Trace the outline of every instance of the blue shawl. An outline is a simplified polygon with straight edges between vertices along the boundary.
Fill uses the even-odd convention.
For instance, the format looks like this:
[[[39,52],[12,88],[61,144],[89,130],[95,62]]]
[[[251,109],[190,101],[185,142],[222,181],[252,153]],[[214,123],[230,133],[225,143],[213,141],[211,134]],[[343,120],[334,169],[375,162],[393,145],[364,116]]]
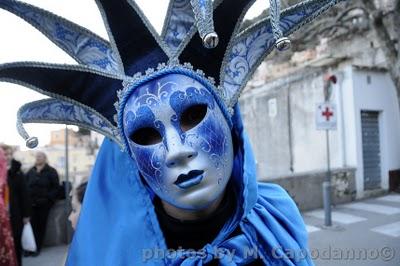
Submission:
[[[285,190],[276,184],[264,183],[256,183],[255,161],[248,139],[244,131],[237,107],[233,117],[234,131],[238,137],[239,147],[235,159],[232,180],[238,202],[235,214],[227,221],[214,241],[208,244],[201,250],[168,250],[153,207],[152,193],[142,182],[137,173],[137,168],[128,154],[120,151],[118,146],[106,138],[99,152],[86,193],[77,229],[70,248],[67,262],[68,266],[111,265],[115,266],[144,265],[203,265],[214,259],[219,259],[221,265],[244,265],[256,259],[262,260],[267,265],[313,265],[309,252],[307,242],[308,238],[304,223],[297,207]],[[239,225],[243,234],[232,237],[228,236]]]

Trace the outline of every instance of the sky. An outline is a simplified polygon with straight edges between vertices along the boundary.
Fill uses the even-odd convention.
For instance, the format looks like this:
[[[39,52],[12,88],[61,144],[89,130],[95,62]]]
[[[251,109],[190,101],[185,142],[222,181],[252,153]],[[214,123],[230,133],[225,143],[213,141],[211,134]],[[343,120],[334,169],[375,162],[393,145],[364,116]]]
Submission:
[[[16,16],[0,9],[0,64],[9,62],[22,61],[34,61],[64,64],[76,64],[76,62],[50,41],[43,35],[27,23]],[[4,82],[0,82],[0,117],[1,121],[0,132],[0,143],[6,143],[12,145],[18,145],[23,149],[25,146],[25,142],[19,135],[16,129],[16,115],[19,107],[26,103],[47,97],[24,87]],[[25,2],[43,8],[68,19],[91,30],[106,39],[108,39],[104,25],[94,0],[26,0]],[[158,32],[162,27],[169,0],[135,0]],[[64,125],[35,124],[25,124],[25,127],[30,136],[35,136],[39,138],[39,146],[48,144],[50,137],[50,131],[56,129],[64,128]],[[251,18],[260,14],[268,5],[268,1],[264,0],[257,0],[256,2],[248,12],[246,17]]]

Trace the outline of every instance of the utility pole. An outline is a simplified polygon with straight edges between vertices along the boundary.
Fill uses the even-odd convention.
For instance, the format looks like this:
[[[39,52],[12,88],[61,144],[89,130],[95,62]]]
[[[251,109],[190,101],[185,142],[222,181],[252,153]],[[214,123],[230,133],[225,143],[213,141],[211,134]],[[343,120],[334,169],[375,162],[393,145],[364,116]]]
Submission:
[[[329,136],[330,138],[330,130],[336,130],[337,124],[337,118],[336,107],[335,103],[331,102],[330,99],[332,91],[332,85],[337,83],[337,77],[334,75],[329,75],[329,74],[324,77],[324,102],[317,104],[316,113],[316,126],[317,130],[324,130],[326,135],[327,169],[326,175],[322,184],[322,190],[324,211],[325,221],[324,225],[328,227],[332,226],[331,207],[332,203],[331,194],[332,187],[331,180],[331,176],[330,145]]]
[[[332,203],[331,194],[332,189],[331,178],[332,177],[331,173],[330,150],[329,131],[336,128],[336,122],[333,128],[326,127],[326,139],[327,161],[327,172],[326,177],[323,183],[323,201],[325,216],[325,226],[332,226],[332,220],[331,201]],[[337,83],[337,76],[327,74],[324,79],[325,84],[324,85],[324,92],[325,104],[329,105],[332,92],[332,85]],[[327,120],[330,120],[329,114],[329,110],[328,113],[323,113],[323,115],[327,115]],[[336,116],[336,112],[332,114]]]
[[[71,209],[69,197],[70,192],[71,188],[70,189],[69,174],[69,136],[68,127],[69,126],[65,125],[65,213],[67,214],[69,213]],[[71,232],[69,224],[68,226],[68,221],[66,221],[66,239],[67,243],[70,243],[71,239],[70,240]]]
[[[326,137],[327,157],[327,173],[325,179],[323,183],[323,202],[325,218],[325,226],[332,226],[331,209],[331,177],[330,156],[330,151],[329,134],[329,130],[325,130],[326,132]]]

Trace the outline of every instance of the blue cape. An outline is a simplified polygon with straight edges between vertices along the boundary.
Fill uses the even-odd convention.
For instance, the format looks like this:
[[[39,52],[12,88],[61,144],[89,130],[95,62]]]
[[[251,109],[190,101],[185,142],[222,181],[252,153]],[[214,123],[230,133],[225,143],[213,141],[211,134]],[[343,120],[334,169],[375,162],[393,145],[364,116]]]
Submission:
[[[202,265],[214,259],[219,259],[221,265],[242,265],[261,258],[266,265],[313,265],[307,245],[308,238],[304,223],[297,207],[285,190],[276,184],[260,183],[256,182],[255,160],[247,137],[244,131],[238,107],[233,117],[234,130],[239,147],[235,159],[232,180],[237,200],[236,212],[224,226],[214,241],[206,245],[201,251],[187,250],[168,250],[153,207],[152,192],[141,182],[135,164],[128,154],[121,152],[118,145],[106,138],[99,152],[86,193],[77,229],[69,251],[67,266],[110,265],[116,266],[143,265]],[[243,234],[229,238],[230,234],[239,225]]]

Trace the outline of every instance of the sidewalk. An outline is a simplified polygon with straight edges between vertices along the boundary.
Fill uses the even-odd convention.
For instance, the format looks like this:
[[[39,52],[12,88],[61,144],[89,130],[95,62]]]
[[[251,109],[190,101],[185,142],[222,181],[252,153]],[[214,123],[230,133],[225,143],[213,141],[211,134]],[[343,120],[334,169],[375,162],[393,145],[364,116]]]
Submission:
[[[400,194],[390,194],[381,197],[340,205],[333,208],[332,218],[333,224],[333,228],[324,228],[324,213],[322,209],[302,213],[309,233],[309,243],[312,257],[317,266],[349,265],[356,266],[360,265],[383,266],[396,266],[400,265]],[[44,248],[39,257],[29,257],[23,259],[24,266],[60,266],[64,263],[68,246],[57,246],[59,247]]]

